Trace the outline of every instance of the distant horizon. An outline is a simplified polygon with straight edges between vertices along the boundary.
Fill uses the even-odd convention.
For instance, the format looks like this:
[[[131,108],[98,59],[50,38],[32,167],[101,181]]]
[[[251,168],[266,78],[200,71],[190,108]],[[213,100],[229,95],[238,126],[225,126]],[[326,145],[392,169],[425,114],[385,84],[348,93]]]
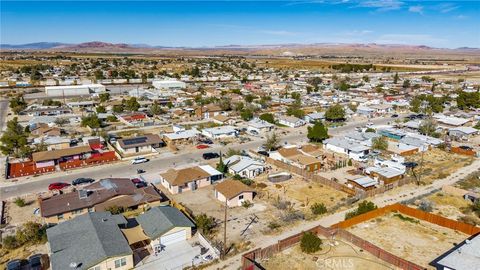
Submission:
[[[74,43],[70,43],[58,41],[41,41],[15,44],[11,43],[0,43],[0,46],[22,46],[40,44],[58,44],[58,46],[73,46],[91,43],[100,43],[116,45],[127,45],[133,48],[189,48],[193,49],[210,48],[218,48],[239,47],[243,48],[248,47],[256,48],[263,47],[283,46],[288,47],[289,45],[294,46],[326,45],[339,46],[346,45],[344,46],[353,45],[373,45],[389,47],[427,47],[433,49],[444,49],[448,50],[463,49],[480,49],[480,47],[472,47],[466,46],[451,48],[435,47],[422,44],[400,44],[376,43],[372,42],[366,43],[353,43],[331,42],[303,43],[287,43],[265,44],[231,44],[204,46],[169,46],[158,44],[138,43],[116,42],[112,42],[96,40],[88,41]]]
[[[330,44],[371,44],[417,46],[451,49],[466,47],[480,49],[480,5],[474,1],[449,1],[377,0],[320,0],[298,1],[266,1],[262,2],[248,1],[137,1],[9,1],[1,0],[0,43],[14,45],[39,43],[35,40],[53,40],[44,42],[53,42],[76,44],[98,40],[102,42],[118,44],[146,44],[153,46],[195,48],[225,47],[231,45],[246,46],[325,43]]]

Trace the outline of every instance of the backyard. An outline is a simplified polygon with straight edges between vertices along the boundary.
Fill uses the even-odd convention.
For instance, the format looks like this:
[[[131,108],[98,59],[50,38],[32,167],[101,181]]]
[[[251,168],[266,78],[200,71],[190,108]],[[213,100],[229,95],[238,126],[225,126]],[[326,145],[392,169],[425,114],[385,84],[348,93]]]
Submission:
[[[425,267],[427,267],[431,261],[468,237],[468,235],[440,226],[396,213],[390,213],[378,218],[358,224],[346,229],[355,235],[367,240],[372,243],[400,257]]]

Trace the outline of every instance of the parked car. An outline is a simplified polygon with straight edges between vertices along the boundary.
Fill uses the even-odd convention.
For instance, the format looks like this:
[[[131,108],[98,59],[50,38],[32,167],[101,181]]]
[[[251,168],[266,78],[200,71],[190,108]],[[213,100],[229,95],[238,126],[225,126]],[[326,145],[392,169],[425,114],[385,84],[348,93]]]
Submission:
[[[72,183],[72,185],[76,186],[77,185],[93,183],[95,180],[91,178],[79,178],[75,179]]]
[[[202,155],[203,159],[207,160],[217,158],[219,158],[219,154],[217,153],[211,152],[207,152],[209,153],[205,153]]]
[[[268,157],[269,155],[270,154],[266,151],[258,151],[257,153],[264,156]]]
[[[144,157],[138,157],[134,159],[131,162],[131,164],[139,164],[149,162],[147,161],[149,160]]]
[[[6,270],[21,270],[23,265],[25,264],[25,262],[21,260],[17,259],[10,261],[6,264]]]
[[[141,169],[137,169],[137,174],[140,174],[145,173],[145,170]]]
[[[394,114],[390,117],[395,118],[399,117],[399,115],[398,114]]]
[[[204,144],[199,144],[201,145],[197,145],[196,148],[199,149],[204,149],[209,148],[209,146]]]
[[[48,190],[60,190],[66,187],[70,186],[70,184],[62,182],[55,182],[57,183],[53,183],[48,186]]]
[[[42,268],[42,255],[40,254],[37,254],[30,256],[28,260],[28,265],[29,263],[30,270],[41,270]]]
[[[202,142],[206,144],[213,144],[213,141],[209,139],[204,139]]]

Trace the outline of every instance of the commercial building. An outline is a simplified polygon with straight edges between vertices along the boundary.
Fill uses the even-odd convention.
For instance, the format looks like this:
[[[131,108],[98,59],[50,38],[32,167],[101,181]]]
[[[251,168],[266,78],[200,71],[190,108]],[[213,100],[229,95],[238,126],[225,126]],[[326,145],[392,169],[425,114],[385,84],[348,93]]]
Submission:
[[[186,88],[186,83],[182,82],[183,81],[171,80],[154,80],[152,83],[152,84],[155,88],[161,90],[159,89],[167,90],[182,89]]]
[[[45,86],[45,94],[51,97],[74,96],[85,96],[96,93],[101,93],[106,91],[106,87],[101,84],[88,84],[84,85],[61,86]]]

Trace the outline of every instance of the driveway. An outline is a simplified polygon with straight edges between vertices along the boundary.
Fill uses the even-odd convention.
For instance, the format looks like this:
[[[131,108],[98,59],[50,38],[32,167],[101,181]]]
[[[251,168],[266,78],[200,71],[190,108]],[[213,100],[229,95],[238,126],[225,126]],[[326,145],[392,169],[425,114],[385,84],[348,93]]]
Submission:
[[[196,246],[192,247],[187,241],[181,241],[181,242],[173,244],[166,246],[164,251],[161,252],[157,255],[152,255],[148,257],[138,266],[134,269],[147,270],[170,270],[181,269],[197,264],[201,262],[201,246]]]

